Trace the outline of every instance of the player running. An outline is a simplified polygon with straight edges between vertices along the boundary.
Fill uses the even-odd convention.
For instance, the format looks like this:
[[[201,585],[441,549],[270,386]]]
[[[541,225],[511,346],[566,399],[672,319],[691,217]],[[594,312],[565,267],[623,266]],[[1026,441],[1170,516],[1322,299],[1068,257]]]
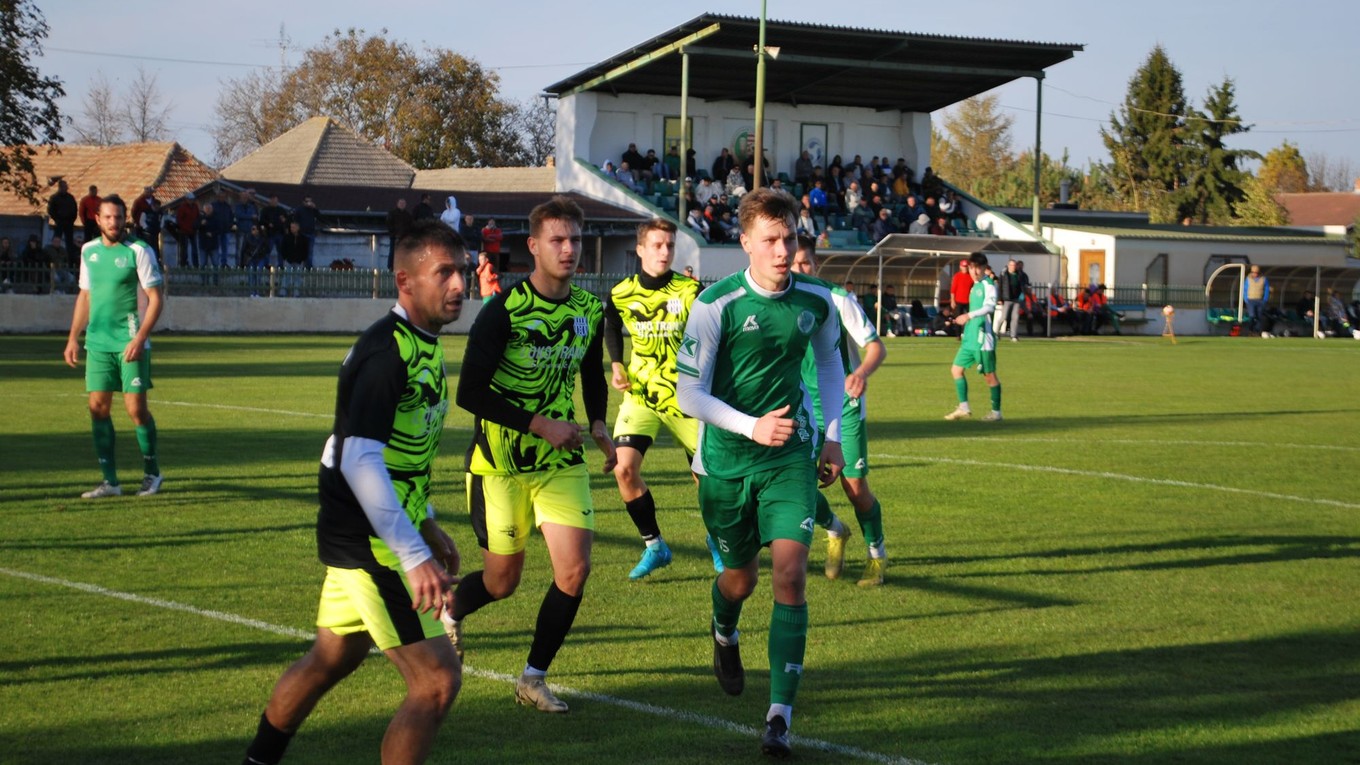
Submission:
[[[982,253],[973,253],[967,260],[967,270],[974,283],[969,293],[968,312],[959,314],[953,321],[962,327],[961,346],[950,368],[959,402],[956,409],[945,416],[945,420],[959,420],[972,416],[968,398],[968,388],[964,373],[967,368],[976,366],[983,375],[989,387],[991,411],[983,417],[984,421],[998,422],[1002,420],[1001,403],[1001,384],[996,373],[996,338],[990,318],[997,304],[997,290],[994,282],[983,275],[989,263]]]
[[[111,195],[101,200],[98,210],[99,239],[85,244],[80,255],[79,287],[64,355],[67,365],[78,367],[80,334],[85,331],[86,363],[86,383],[95,449],[104,479],[97,487],[80,495],[87,500],[122,495],[115,460],[115,431],[111,417],[113,391],[122,391],[125,408],[135,426],[136,437],[143,457],[144,476],[136,496],[151,496],[160,490],[163,479],[158,460],[156,423],[147,406],[147,393],[152,387],[149,336],[164,308],[162,277],[155,255],[147,245],[125,233],[126,205],[118,195]],[[137,294],[139,285],[147,297],[145,317],[138,317]]]
[[[782,191],[759,189],[743,196],[739,210],[742,244],[751,266],[708,287],[693,304],[678,359],[681,410],[700,419],[700,438],[692,469],[699,477],[699,503],[707,530],[717,545],[726,569],[714,580],[712,627],[715,674],[723,691],[735,696],[744,690],[744,670],[740,659],[738,623],[743,604],[757,585],[760,547],[771,547],[774,604],[769,631],[770,701],[761,748],[768,755],[786,756],[791,752],[788,730],[803,664],[807,638],[806,570],[818,482],[825,487],[836,480],[842,469],[838,410],[824,411],[820,445],[809,392],[802,383],[800,368],[809,348],[814,348],[820,390],[839,390],[844,383],[836,349],[841,330],[836,308],[825,283],[789,271],[796,248],[797,201]]]
[[[865,421],[867,379],[882,363],[886,356],[886,348],[859,302],[851,299],[846,291],[828,283],[845,332],[840,341],[840,356],[844,376],[841,418],[842,453],[846,464],[841,476],[841,485],[854,510],[868,549],[868,560],[858,586],[873,587],[883,583],[887,565],[881,505],[868,486],[868,454]],[[850,531],[833,512],[824,494],[817,492],[816,522],[828,531],[828,549],[823,573],[830,579],[839,579],[844,563],[845,543]],[[816,242],[812,236],[799,235],[798,252],[793,261],[793,271],[811,276],[816,270]],[[816,369],[814,357],[809,353],[802,367],[803,382],[814,394],[814,412],[820,422],[823,398],[816,386]],[[846,337],[865,350],[863,363]]]
[[[605,306],[605,343],[611,359],[613,387],[624,393],[615,423],[613,436],[618,462],[614,473],[625,508],[646,545],[639,563],[629,572],[629,579],[640,579],[671,563],[672,555],[660,532],[653,495],[640,473],[645,454],[664,425],[685,451],[688,462],[697,448],[698,422],[681,411],[676,398],[676,359],[691,306],[702,287],[697,280],[674,273],[670,268],[674,259],[676,225],[656,217],[637,226],[637,250],[642,272],[615,285]],[[623,363],[623,331],[626,326],[632,341],[631,357],[626,369]]]

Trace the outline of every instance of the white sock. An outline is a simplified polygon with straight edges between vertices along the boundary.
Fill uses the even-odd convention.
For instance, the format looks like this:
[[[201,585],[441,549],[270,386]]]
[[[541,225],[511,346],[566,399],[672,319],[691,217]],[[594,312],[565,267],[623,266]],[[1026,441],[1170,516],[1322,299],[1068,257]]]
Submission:
[[[869,546],[868,551],[869,557],[872,559],[885,559],[886,555],[885,544],[875,545]]]
[[[644,541],[647,548],[652,548],[657,546],[662,543],[662,537],[658,536],[651,540]]]
[[[963,402],[958,405],[958,409],[965,412],[969,412],[971,411],[969,402]]]
[[[771,704],[766,718],[767,722],[777,716],[783,717],[787,725],[791,728],[792,705]]]
[[[714,634],[716,640],[720,645],[727,646],[737,645],[739,642],[739,631],[734,631],[731,636],[725,636],[719,633],[715,630]]]
[[[541,670],[531,666],[526,663],[525,667],[523,671],[523,676],[528,677],[539,677],[541,678],[546,676],[546,670]]]
[[[828,536],[838,538],[844,536],[848,533],[848,529],[841,519],[837,516],[833,516],[833,522],[827,529]]]

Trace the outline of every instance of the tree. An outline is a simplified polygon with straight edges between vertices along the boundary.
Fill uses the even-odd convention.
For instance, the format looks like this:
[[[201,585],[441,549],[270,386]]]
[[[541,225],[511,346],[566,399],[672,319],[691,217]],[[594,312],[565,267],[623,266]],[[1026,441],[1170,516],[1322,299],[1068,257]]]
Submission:
[[[993,205],[1028,208],[1032,205],[1034,194],[1034,165],[1032,152],[1022,152],[1007,169],[989,181],[980,198]],[[1058,161],[1044,152],[1040,156],[1040,205],[1044,206],[1060,201],[1062,184],[1066,180],[1069,185],[1069,201],[1079,204],[1084,202],[1084,180],[1081,172],[1067,166],[1068,157],[1065,153]]]
[[[217,123],[213,129],[219,160],[230,162],[309,118],[327,115],[418,168],[522,164],[527,159],[515,126],[515,106],[497,97],[498,76],[473,60],[437,47],[418,53],[405,44],[387,39],[385,29],[377,35],[353,29],[335,31],[320,44],[306,51],[299,66],[277,75],[255,73],[226,83],[217,101]]]
[[[1254,151],[1229,149],[1224,142],[1228,136],[1248,132],[1251,128],[1240,120],[1234,100],[1235,88],[1231,77],[1221,83],[1206,95],[1204,111],[1192,110],[1187,126],[1186,170],[1189,177],[1184,193],[1177,195],[1182,213],[1202,223],[1221,225],[1230,224],[1234,217],[1234,209],[1245,197],[1242,185],[1249,174],[1238,167],[1244,159],[1260,159],[1261,155]]]
[[[29,60],[42,56],[41,42],[48,35],[48,27],[40,11],[29,0],[0,0],[0,188],[14,193],[35,204],[42,188],[35,174],[32,158],[37,153],[36,144],[53,151],[62,139],[61,117],[56,101],[66,94],[60,79],[43,76]]]
[[[1186,157],[1187,121],[1190,111],[1183,89],[1182,77],[1159,44],[1130,80],[1125,98],[1118,115],[1111,113],[1109,129],[1101,128],[1101,135],[1111,158],[1107,175],[1118,199],[1122,201],[1121,209],[1147,209],[1156,219],[1173,210],[1169,218],[1175,218],[1176,201],[1161,198],[1175,193],[1186,185]]]
[[[162,106],[163,97],[158,87],[157,75],[149,74],[139,65],[137,79],[130,84],[122,102],[122,107],[118,112],[123,126],[131,141],[138,142],[164,141],[168,139],[170,134],[168,123],[173,105],[173,101]]]
[[[1297,146],[1286,141],[1282,145],[1266,153],[1258,172],[1258,176],[1264,188],[1272,193],[1301,193],[1309,190],[1311,184],[1308,167]]]
[[[115,106],[115,97],[112,88],[102,73],[96,73],[91,79],[88,91],[84,99],[81,118],[73,121],[71,126],[76,140],[80,143],[101,146],[110,146],[123,142],[123,126]]]
[[[932,133],[932,164],[938,174],[952,184],[981,199],[988,199],[988,189],[996,187],[997,179],[1009,169],[1014,162],[1011,152],[1010,130],[1014,119],[999,112],[997,95],[967,98],[942,120],[944,133]]]
[[[514,123],[524,150],[527,163],[532,166],[544,166],[555,153],[556,109],[548,104],[546,98],[529,98],[517,105]]]
[[[1242,186],[1244,197],[1236,206],[1236,219],[1232,222],[1237,225],[1250,226],[1279,226],[1288,225],[1289,221],[1288,212],[1275,200],[1275,192],[1258,178],[1247,176],[1244,180]]]
[[[1323,152],[1311,152],[1307,158],[1306,164],[1311,178],[1310,191],[1352,192],[1357,179],[1356,173],[1349,159],[1345,158],[1335,159]]]

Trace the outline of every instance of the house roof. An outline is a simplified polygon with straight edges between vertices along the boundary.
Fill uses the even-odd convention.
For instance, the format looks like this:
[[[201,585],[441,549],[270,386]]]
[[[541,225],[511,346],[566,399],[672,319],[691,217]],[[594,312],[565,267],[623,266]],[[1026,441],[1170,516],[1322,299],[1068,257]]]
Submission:
[[[41,147],[33,158],[36,176],[44,187],[40,194],[40,206],[35,206],[22,198],[7,192],[0,192],[0,215],[39,215],[45,213],[45,200],[56,191],[56,180],[65,179],[73,196],[78,200],[85,195],[90,184],[97,186],[102,197],[117,192],[130,206],[146,186],[152,186],[160,200],[165,201],[178,197],[215,179],[217,173],[175,142],[126,144],[113,146],[65,145],[59,147],[59,153],[49,153]]]
[[[1345,242],[1343,237],[1318,231],[1273,227],[1241,227],[1183,226],[1168,224],[1137,227],[1115,227],[1060,224],[1060,228],[1128,239],[1231,242],[1276,244],[1330,244],[1344,246]]]
[[[1321,226],[1332,225],[1349,227],[1354,225],[1356,220],[1360,215],[1360,193],[1352,192],[1315,192],[1313,193],[1283,193],[1276,195],[1276,200],[1287,210],[1291,225],[1308,226]]]
[[[412,167],[387,151],[367,141],[327,116],[309,119],[222,170],[221,177],[235,182],[257,185],[265,183],[296,184],[321,186],[355,184],[364,186],[405,188],[409,186],[416,173]]]
[[[932,35],[771,20],[766,23],[766,47],[780,47],[779,57],[766,61],[766,103],[835,105],[929,113],[1022,77],[1041,76],[1044,69],[1071,58],[1083,45]],[[546,88],[547,92],[563,96],[579,89],[613,94],[626,93],[679,96],[681,87],[681,56],[672,54],[682,45],[689,55],[689,96],[708,101],[754,101],[756,60],[753,50],[759,39],[759,19],[712,14],[704,14]]]
[[[419,189],[455,189],[462,192],[534,192],[544,194],[552,194],[556,187],[555,169],[551,167],[496,167],[492,168],[450,168],[415,171],[415,177],[411,187]]]

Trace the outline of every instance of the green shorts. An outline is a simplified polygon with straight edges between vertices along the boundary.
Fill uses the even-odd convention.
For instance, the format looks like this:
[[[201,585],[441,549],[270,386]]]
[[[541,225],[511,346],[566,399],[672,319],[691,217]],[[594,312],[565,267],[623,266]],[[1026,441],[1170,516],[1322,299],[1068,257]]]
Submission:
[[[852,399],[847,398],[842,412],[841,425],[841,446],[845,464],[842,475],[852,478],[863,478],[869,473],[866,423],[861,417],[864,398]]]
[[[966,370],[973,367],[977,367],[981,373],[986,374],[996,373],[996,350],[986,351],[965,345],[959,349],[952,364]]]
[[[480,546],[490,552],[501,555],[514,555],[524,550],[531,527],[538,527],[546,522],[593,531],[594,518],[588,469],[584,463],[560,468],[509,475],[485,475],[467,474],[468,505],[475,534]]]
[[[734,568],[744,566],[757,556],[761,547],[769,545],[774,539],[787,539],[811,546],[817,488],[815,464],[809,462],[801,466],[783,466],[735,479],[720,479],[705,475],[699,476],[699,504],[706,528],[716,544],[725,567]]]
[[[348,569],[328,567],[321,595],[316,624],[341,636],[366,631],[381,651],[445,635],[434,611],[421,613],[411,608],[413,597],[404,573],[400,569],[377,566],[371,569]]]
[[[150,374],[150,360],[151,350],[147,347],[136,362],[127,362],[123,361],[123,351],[111,352],[87,350],[86,377],[87,392],[119,392],[133,394],[143,394],[153,387]]]
[[[626,395],[620,405],[614,426],[613,438],[616,445],[633,448],[644,454],[664,426],[684,449],[691,460],[697,448],[698,436],[698,420],[682,415],[671,415],[658,412],[632,395]]]

